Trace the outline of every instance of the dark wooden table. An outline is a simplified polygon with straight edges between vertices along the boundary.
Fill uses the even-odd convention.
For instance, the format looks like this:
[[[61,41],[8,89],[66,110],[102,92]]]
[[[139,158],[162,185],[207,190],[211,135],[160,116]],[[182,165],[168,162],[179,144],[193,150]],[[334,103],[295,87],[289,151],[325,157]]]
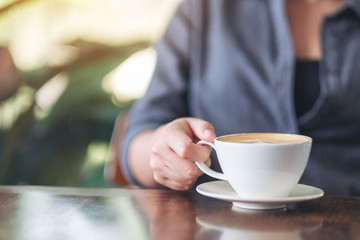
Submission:
[[[297,204],[288,205],[286,210],[276,211],[242,211],[234,209],[231,203],[206,197],[194,192],[178,192],[167,190],[111,189],[93,189],[26,186],[0,186],[0,239],[34,239],[38,240],[45,239],[60,240],[73,239],[134,239],[138,240],[147,239],[173,240],[182,239],[186,240],[197,239],[201,240],[214,239],[289,239],[293,240],[302,239],[323,239],[332,240],[360,239],[360,197],[325,196],[319,199]]]

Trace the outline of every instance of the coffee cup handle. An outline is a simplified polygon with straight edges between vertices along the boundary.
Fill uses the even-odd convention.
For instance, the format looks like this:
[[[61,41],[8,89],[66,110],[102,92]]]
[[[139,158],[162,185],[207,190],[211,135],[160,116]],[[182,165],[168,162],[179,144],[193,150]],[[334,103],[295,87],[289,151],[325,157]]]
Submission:
[[[222,180],[227,180],[224,174],[219,172],[217,172],[211,169],[203,162],[198,162],[196,161],[195,163],[200,170],[206,174],[214,178]],[[205,145],[209,145],[210,146],[216,151],[216,148],[214,144],[206,141],[200,140],[197,144]]]

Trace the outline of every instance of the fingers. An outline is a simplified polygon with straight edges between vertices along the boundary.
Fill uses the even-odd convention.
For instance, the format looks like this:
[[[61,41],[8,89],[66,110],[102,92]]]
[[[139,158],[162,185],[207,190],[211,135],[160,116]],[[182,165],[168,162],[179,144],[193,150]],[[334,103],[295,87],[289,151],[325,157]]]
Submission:
[[[198,178],[202,173],[195,164],[194,162],[182,159],[171,149],[169,147],[165,147],[158,151],[154,150],[151,158],[150,165],[153,170],[153,176],[155,181],[163,185],[175,190],[187,190],[191,188]]]
[[[195,143],[201,139],[209,141],[213,141],[215,134],[212,125],[209,123],[200,119],[190,118],[183,118],[174,121],[166,125],[161,131],[157,140],[153,145],[150,163],[153,173],[154,180],[159,183],[175,190],[185,190],[190,189],[202,173],[198,168],[194,162],[197,161],[205,162],[210,165],[209,156],[211,152],[211,147],[197,144]]]
[[[186,119],[187,121],[186,122],[190,128],[193,134],[193,136],[200,140],[203,140],[212,142],[216,136],[214,131],[214,127],[208,122],[200,119],[194,118],[188,118]]]
[[[192,118],[182,119],[176,120],[168,125],[164,130],[164,134],[167,136],[167,140],[168,144],[173,151],[177,153],[180,158],[191,161],[205,161],[208,157],[211,152],[211,148],[209,146],[196,144],[200,139],[212,142],[215,137],[215,134],[212,125],[209,123],[200,119]]]

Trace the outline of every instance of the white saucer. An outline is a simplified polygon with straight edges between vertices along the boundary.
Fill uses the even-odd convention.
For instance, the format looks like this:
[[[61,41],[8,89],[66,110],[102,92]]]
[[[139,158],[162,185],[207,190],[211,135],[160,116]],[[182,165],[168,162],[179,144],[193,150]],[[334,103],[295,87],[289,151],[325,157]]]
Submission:
[[[285,208],[287,203],[292,203],[311,200],[319,198],[324,195],[324,191],[318,188],[306,185],[301,184],[297,184],[287,197],[279,198],[257,199],[250,199],[239,197],[227,181],[213,181],[198,185],[196,189],[202,195],[223,200],[233,202],[234,206],[247,209],[261,210],[274,209],[280,209]]]

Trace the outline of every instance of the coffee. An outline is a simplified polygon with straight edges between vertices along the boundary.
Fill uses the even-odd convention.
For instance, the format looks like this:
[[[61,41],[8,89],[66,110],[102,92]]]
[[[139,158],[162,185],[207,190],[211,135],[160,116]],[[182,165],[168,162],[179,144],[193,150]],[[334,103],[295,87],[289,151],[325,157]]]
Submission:
[[[223,180],[227,180],[240,197],[255,199],[281,198],[286,197],[298,182],[303,173],[307,163],[311,148],[312,142],[312,138],[300,135],[280,133],[243,133],[217,137],[213,143],[199,140],[198,144],[205,144],[210,146],[215,150],[218,157],[220,166],[224,173],[217,172],[207,167],[206,163],[200,162],[196,162],[197,165],[203,172],[212,177]]]
[[[309,138],[305,136],[299,135],[290,134],[272,133],[248,133],[244,134],[238,134],[230,135],[222,137],[219,137],[218,140],[224,142],[245,143],[268,143],[272,144],[291,143],[304,142],[309,141]]]

